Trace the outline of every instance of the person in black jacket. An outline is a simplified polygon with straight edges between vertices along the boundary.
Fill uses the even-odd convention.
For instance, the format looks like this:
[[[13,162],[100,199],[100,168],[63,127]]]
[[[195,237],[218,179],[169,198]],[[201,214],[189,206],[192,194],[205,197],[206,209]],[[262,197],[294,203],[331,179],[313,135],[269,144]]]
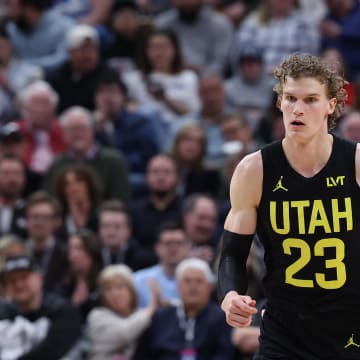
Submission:
[[[101,253],[104,266],[116,264],[125,264],[135,271],[145,267],[151,265],[153,258],[143,249],[132,235],[132,224],[129,213],[123,203],[117,200],[109,200],[102,204],[99,211],[99,235],[102,245]]]
[[[6,297],[10,299],[10,303],[0,302],[0,359],[35,360],[45,359],[50,360],[58,360],[73,350],[80,335],[80,316],[76,309],[60,297],[43,293],[42,286],[43,279],[40,271],[31,258],[26,256],[10,257],[6,261],[1,275],[5,287]],[[73,355],[71,359],[78,359]]]

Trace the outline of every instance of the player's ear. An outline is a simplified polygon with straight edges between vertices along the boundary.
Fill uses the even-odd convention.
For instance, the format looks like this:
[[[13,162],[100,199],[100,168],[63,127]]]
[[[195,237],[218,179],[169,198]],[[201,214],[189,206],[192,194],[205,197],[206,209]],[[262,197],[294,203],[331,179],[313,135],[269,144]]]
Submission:
[[[328,115],[329,115],[333,113],[334,113],[337,103],[337,99],[335,98],[331,98],[328,103]]]

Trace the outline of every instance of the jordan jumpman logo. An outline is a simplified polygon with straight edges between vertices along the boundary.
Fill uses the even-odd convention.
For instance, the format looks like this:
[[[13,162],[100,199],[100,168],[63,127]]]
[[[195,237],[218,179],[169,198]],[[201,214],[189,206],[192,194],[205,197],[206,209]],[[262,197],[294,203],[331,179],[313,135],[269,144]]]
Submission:
[[[360,347],[360,344],[357,344],[354,340],[354,334],[352,334],[347,343],[344,347],[344,348],[348,348],[349,346],[353,346]]]
[[[274,190],[273,188],[273,192],[274,192],[278,190],[282,190],[287,192],[288,190],[288,189],[284,187],[282,183],[283,177],[282,175],[276,184]]]

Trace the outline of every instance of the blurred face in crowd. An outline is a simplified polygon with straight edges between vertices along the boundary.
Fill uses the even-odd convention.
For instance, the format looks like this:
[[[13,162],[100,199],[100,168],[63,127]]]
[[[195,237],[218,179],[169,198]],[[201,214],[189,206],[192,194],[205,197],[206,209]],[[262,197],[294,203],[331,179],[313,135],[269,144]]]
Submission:
[[[94,143],[93,141],[94,137],[93,130],[90,125],[86,115],[79,112],[73,112],[68,114],[65,122],[63,126],[63,132],[64,138],[66,142],[70,149],[77,153],[84,153],[88,151],[92,147]]]
[[[116,116],[125,108],[126,102],[125,96],[123,92],[118,85],[114,84],[105,85],[105,84],[98,87],[96,91],[95,98],[96,110],[100,111],[106,118],[112,119]]]
[[[55,230],[56,226],[56,222],[55,211],[53,207],[50,203],[44,202],[42,203],[37,203],[33,205],[27,209],[26,218],[27,222],[27,229],[29,236],[33,241],[49,239],[53,234]]]
[[[134,295],[131,291],[127,282],[120,276],[115,276],[111,279],[109,279],[103,284],[102,288],[103,300],[106,306],[107,306],[116,313],[122,316],[127,316],[131,314],[133,310],[134,304]]]
[[[8,38],[2,37],[0,35],[0,67],[5,66],[7,66],[10,60],[12,52],[11,43]]]
[[[21,14],[21,11],[20,0],[5,0],[6,7],[6,11],[7,15],[11,20],[15,20],[19,18]]]
[[[138,15],[134,9],[130,8],[123,8],[115,13],[113,16],[112,25],[113,29],[116,33],[124,35],[129,37],[135,34],[140,24]]]
[[[131,230],[128,217],[126,213],[118,211],[113,211],[107,210],[101,213],[99,221],[99,232],[101,240],[104,246],[112,248],[116,248],[124,245],[128,242],[131,236]]]
[[[42,285],[43,283],[41,274],[37,272],[27,271],[15,271],[5,275],[4,281],[5,285],[5,292],[8,297],[22,310],[35,310],[40,303],[42,294]]]
[[[171,72],[171,67],[175,54],[175,50],[173,45],[170,39],[166,35],[162,34],[153,34],[149,40],[147,46],[147,55],[151,65],[152,65],[153,70],[163,72]]]
[[[87,73],[93,71],[97,66],[99,62],[99,50],[97,45],[90,41],[87,41],[77,48],[69,49],[69,56],[72,69],[76,72],[83,73]]]
[[[83,240],[77,235],[74,235],[69,238],[68,247],[68,259],[72,272],[76,274],[83,275],[89,274],[91,270],[93,263],[91,256],[87,251],[83,244]]]
[[[221,127],[222,135],[225,141],[240,141],[243,143],[248,143],[251,139],[251,128],[247,125],[243,123],[241,119],[240,119],[235,116],[228,118],[221,122]]]
[[[22,192],[25,185],[25,180],[24,167],[20,161],[15,159],[4,159],[0,161],[0,196],[7,200],[15,200],[21,197]]]
[[[329,65],[331,69],[333,69],[340,74],[344,73],[343,72],[343,61],[341,53],[338,50],[334,48],[330,48],[330,49],[325,50],[322,55],[322,59],[325,63]]]
[[[342,136],[346,139],[357,142],[360,142],[360,112],[353,112],[349,114],[345,116],[345,117],[340,124],[340,131]]]
[[[199,91],[202,104],[202,110],[208,114],[213,114],[216,116],[222,112],[224,106],[225,98],[223,84],[221,78],[215,77],[211,77],[205,78],[201,80],[200,85]]]
[[[79,200],[88,199],[91,197],[90,196],[87,184],[84,180],[79,178],[76,173],[70,171],[65,174],[65,195],[68,200],[76,201],[77,199]]]
[[[271,14],[276,17],[277,16],[286,16],[291,10],[295,8],[295,0],[267,0],[269,3],[271,11]]]
[[[25,118],[33,129],[40,130],[49,130],[50,125],[55,113],[55,104],[51,96],[51,94],[47,91],[37,91],[27,98],[24,103],[22,109],[23,114]]]
[[[0,158],[5,157],[14,157],[20,160],[24,159],[25,146],[25,142],[22,140],[5,140],[7,141],[0,142]]]
[[[205,198],[199,198],[196,202],[193,210],[185,214],[184,215],[184,221],[185,231],[188,237],[191,241],[193,245],[200,245],[208,242],[212,237],[214,233],[216,227],[217,215],[217,210],[215,204],[212,200]]]
[[[261,61],[257,59],[253,59],[249,58],[250,59],[245,59],[240,62],[239,67],[240,72],[247,83],[254,83],[258,81],[262,73],[262,65]]]
[[[148,187],[151,192],[156,194],[160,196],[165,195],[172,191],[175,191],[177,184],[178,179],[176,166],[174,162],[168,157],[159,155],[152,158],[149,163],[146,174],[146,180]]]
[[[187,241],[184,232],[180,229],[169,230],[171,229],[163,231],[160,235],[160,237],[155,246],[156,253],[160,259],[160,263],[172,267],[176,267],[178,263],[182,261],[185,257],[187,253],[188,247]]]
[[[6,5],[6,14],[9,18],[9,19],[13,21],[20,30],[25,33],[27,32],[31,32],[39,18],[38,17],[38,11],[32,6],[26,4],[22,5],[20,0],[5,0]]]
[[[174,7],[178,9],[180,19],[185,22],[188,23],[193,23],[198,17],[200,11],[203,5],[203,0],[173,0]]]
[[[207,305],[210,300],[210,297],[212,289],[211,285],[202,271],[198,269],[194,268],[194,269],[189,268],[184,271],[182,275],[178,281],[178,287],[179,293],[184,305],[185,310],[188,308],[200,309]]]
[[[181,137],[177,145],[177,153],[179,158],[182,163],[190,165],[201,161],[204,151],[205,135],[202,130],[203,129],[197,128],[191,128],[186,131]]]

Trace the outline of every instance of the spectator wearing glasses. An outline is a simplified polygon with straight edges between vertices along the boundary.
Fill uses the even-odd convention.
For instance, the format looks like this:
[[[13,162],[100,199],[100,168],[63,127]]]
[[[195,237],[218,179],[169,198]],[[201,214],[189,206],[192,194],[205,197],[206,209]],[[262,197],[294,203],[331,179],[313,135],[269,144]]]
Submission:
[[[36,265],[40,268],[43,275],[43,286],[46,291],[54,291],[57,287],[59,282],[63,275],[64,269],[68,266],[66,258],[65,248],[63,242],[55,235],[58,228],[59,205],[56,199],[44,192],[38,192],[31,195],[28,199],[26,205],[26,228],[28,233],[28,237],[26,241],[26,245]]]

